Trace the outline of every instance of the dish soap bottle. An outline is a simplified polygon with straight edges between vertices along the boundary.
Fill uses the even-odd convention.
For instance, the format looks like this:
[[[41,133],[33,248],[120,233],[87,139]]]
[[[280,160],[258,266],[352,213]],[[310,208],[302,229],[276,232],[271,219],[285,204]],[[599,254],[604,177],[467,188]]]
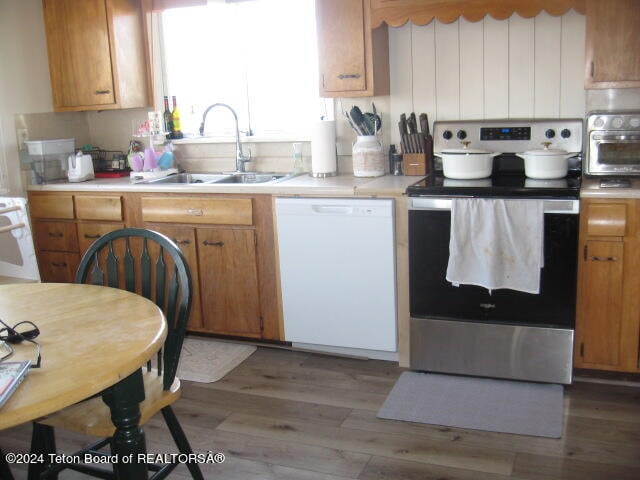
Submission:
[[[293,155],[293,168],[292,173],[296,175],[302,173],[304,170],[303,166],[302,153],[302,143],[298,142],[292,143]]]

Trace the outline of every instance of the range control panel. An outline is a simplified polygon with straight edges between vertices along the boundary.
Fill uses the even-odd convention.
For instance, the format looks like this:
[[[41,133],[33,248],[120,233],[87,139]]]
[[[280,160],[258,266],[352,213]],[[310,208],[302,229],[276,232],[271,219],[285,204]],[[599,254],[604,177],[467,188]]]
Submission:
[[[531,127],[482,127],[480,130],[480,140],[531,140]]]
[[[504,120],[444,121],[436,121],[433,126],[434,150],[436,154],[446,149],[456,149],[463,148],[463,142],[469,142],[468,148],[480,149],[492,152],[507,153],[520,153],[531,150],[544,148],[544,144],[549,143],[549,148],[578,153],[582,151],[583,143],[583,119],[506,119]]]

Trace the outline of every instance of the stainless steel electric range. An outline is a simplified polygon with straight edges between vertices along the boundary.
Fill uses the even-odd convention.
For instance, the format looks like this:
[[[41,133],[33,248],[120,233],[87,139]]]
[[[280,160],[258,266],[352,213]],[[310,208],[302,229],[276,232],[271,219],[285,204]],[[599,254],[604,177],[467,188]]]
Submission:
[[[572,152],[582,152],[582,119],[536,120],[511,120],[436,122],[434,126],[434,152],[459,147],[462,140],[470,142],[470,147],[503,154],[494,158],[492,175],[488,178],[473,180],[446,179],[436,160],[433,174],[407,189],[410,200],[409,225],[410,277],[410,368],[417,370],[556,383],[571,383],[576,292],[579,197],[581,177],[581,153],[571,158],[567,177],[558,179],[540,180],[525,177],[523,160],[514,154],[541,148],[542,142],[551,142],[551,147]],[[542,201],[544,212],[544,265],[541,271],[540,290],[537,295],[508,289],[489,290],[475,285],[453,285],[446,280],[451,224],[451,204],[453,198],[498,198]]]

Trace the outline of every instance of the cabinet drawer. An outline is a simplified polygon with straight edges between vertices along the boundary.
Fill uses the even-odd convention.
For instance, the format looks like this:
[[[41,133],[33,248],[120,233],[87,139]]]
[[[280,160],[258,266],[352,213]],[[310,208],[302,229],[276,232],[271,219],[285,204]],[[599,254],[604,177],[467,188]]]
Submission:
[[[35,236],[37,244],[39,250],[44,251],[73,252],[78,252],[78,240],[74,223],[66,222],[49,222],[35,221]]]
[[[253,221],[252,214],[252,200],[247,198],[239,199],[226,198],[222,199],[190,198],[162,197],[147,197],[142,199],[142,214],[144,222],[159,222],[209,224],[252,225]]]
[[[93,220],[119,221],[123,219],[122,214],[122,201],[121,197],[109,196],[75,196],[76,213],[78,219]]]
[[[119,229],[124,228],[124,223],[78,223],[77,229],[78,231],[78,236],[79,250],[82,255],[94,241],[109,232]]]
[[[587,214],[587,234],[590,236],[624,236],[626,232],[626,204],[589,204]]]
[[[72,195],[41,195],[35,196],[36,195],[30,197],[30,204],[29,206],[31,217],[35,218],[74,219],[73,199]]]
[[[77,253],[45,252],[40,251],[38,255],[39,261],[39,266],[41,278],[43,282],[60,282],[73,283],[80,258]]]

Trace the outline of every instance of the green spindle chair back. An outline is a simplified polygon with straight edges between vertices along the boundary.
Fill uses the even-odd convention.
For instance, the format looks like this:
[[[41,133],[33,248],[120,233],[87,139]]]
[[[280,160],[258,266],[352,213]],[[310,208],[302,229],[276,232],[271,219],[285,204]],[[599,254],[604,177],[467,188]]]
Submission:
[[[174,381],[191,306],[192,289],[191,278],[187,262],[177,245],[167,237],[153,230],[134,228],[125,228],[107,233],[95,241],[89,248],[82,258],[76,274],[75,283],[88,283],[124,289],[139,294],[155,302],[164,313],[167,320],[168,333],[162,350],[158,353],[157,364],[158,374],[163,376],[163,389],[168,390]],[[146,367],[151,370],[151,361]]]

